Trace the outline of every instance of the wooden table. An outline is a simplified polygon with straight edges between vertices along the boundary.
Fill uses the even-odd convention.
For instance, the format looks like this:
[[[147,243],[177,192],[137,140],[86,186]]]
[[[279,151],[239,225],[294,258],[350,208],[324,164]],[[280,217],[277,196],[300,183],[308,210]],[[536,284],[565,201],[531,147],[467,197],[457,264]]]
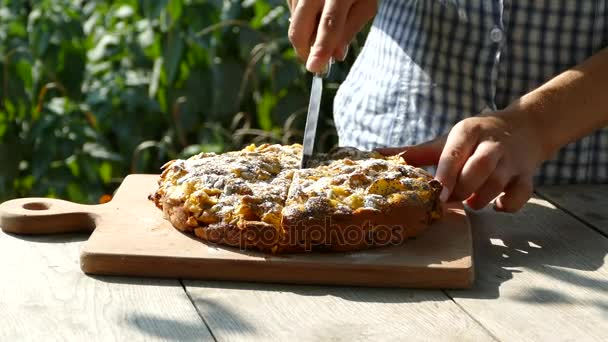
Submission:
[[[515,215],[497,213],[490,209],[469,213],[473,228],[477,278],[475,287],[470,290],[417,290],[278,285],[245,283],[86,276],[79,269],[79,250],[87,235],[28,237],[0,233],[0,269],[3,274],[0,287],[0,341],[29,340],[41,341],[54,340],[102,341],[115,340],[218,340],[222,341],[245,340],[278,341],[323,340],[505,340],[509,341],[606,340],[608,329],[608,185],[600,186],[565,186],[541,188],[522,211]]]

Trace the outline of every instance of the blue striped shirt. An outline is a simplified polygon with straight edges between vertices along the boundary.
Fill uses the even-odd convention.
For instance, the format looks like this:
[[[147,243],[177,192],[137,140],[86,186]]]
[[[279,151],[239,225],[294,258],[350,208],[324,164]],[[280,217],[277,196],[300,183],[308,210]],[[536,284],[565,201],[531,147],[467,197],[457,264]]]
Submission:
[[[513,101],[565,70],[579,63],[608,45],[608,0],[442,0],[383,0],[380,5],[366,42],[351,71],[337,93],[334,103],[334,117],[339,136],[340,144],[365,149],[388,146],[403,146],[424,142],[447,132],[457,122],[469,116],[505,108]],[[555,158],[542,164],[535,178],[536,184],[552,184],[598,182],[608,182],[608,128],[604,128],[561,149]]]

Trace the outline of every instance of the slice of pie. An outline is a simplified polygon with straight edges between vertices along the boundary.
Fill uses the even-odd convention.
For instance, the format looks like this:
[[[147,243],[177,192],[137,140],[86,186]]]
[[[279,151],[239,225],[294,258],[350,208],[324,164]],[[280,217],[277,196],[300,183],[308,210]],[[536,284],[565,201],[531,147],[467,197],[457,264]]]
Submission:
[[[301,145],[288,146],[264,144],[260,146],[251,145],[242,150],[222,154],[202,153],[185,160],[173,160],[164,165],[157,190],[149,197],[164,213],[166,218],[179,230],[193,233],[201,239],[225,245],[274,253],[302,252],[319,250],[350,251],[403,243],[407,238],[419,235],[435,220],[440,219],[442,211],[438,197],[442,186],[425,171],[408,165],[398,156],[385,157],[378,153],[361,151],[353,148],[338,148],[315,157],[311,162],[312,168],[299,169]]]

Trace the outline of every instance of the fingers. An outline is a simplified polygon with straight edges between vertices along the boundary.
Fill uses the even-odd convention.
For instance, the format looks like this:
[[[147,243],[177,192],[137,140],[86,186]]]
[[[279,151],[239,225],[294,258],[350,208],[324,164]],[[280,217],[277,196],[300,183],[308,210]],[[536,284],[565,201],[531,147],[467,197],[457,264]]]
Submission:
[[[496,210],[513,213],[522,208],[527,202],[533,194],[533,185],[531,177],[519,177],[509,184],[505,190],[505,194],[497,198],[495,206]]]
[[[347,20],[343,31],[341,40],[334,50],[333,57],[338,60],[343,61],[346,57],[348,51],[348,47],[350,43],[354,38],[358,32],[360,32],[366,23],[374,16],[377,11],[377,1],[364,0],[364,1],[355,1],[348,13]]]
[[[443,189],[440,195],[440,201],[446,202],[450,196],[455,186],[462,168],[469,157],[472,153],[478,141],[479,130],[473,125],[466,124],[465,121],[460,121],[450,132],[440,157],[438,164],[435,178],[443,184]]]
[[[292,16],[288,34],[291,42],[298,56],[303,60],[307,61],[306,66],[310,72],[320,72],[333,56],[336,60],[344,60],[347,54],[349,45],[353,38],[376,13],[378,4],[378,0],[365,0],[361,1],[351,0],[288,0]]]
[[[504,191],[506,186],[509,182],[510,176],[505,166],[499,163],[495,170],[488,176],[486,181],[477,189],[473,195],[466,200],[467,205],[473,209],[478,210],[483,208],[494,199],[500,195]]]
[[[390,147],[378,148],[374,150],[386,156],[389,156],[398,154],[407,151],[408,149],[414,147],[412,146],[407,146],[403,147]]]
[[[288,32],[289,39],[294,47],[295,50],[300,59],[307,60],[309,55],[315,32],[317,28],[317,19],[323,8],[324,0],[290,1],[292,13],[291,21]]]
[[[337,47],[343,52],[344,47],[343,38],[347,15],[352,4],[352,0],[326,0],[319,22],[316,38],[313,46],[308,57],[306,66],[309,71],[313,72],[317,72],[321,71],[333,55]]]
[[[435,178],[444,186],[440,195],[440,201],[455,200],[465,200],[472,209],[481,209],[496,197],[496,209],[500,211],[514,212],[520,209],[531,196],[533,189],[530,163],[522,155],[527,146],[515,138],[504,134],[504,127],[482,118],[470,118],[462,121],[453,127],[448,136],[419,145],[396,148],[385,148],[376,150],[386,155],[390,155],[400,153],[410,165],[420,166],[438,163]]]
[[[494,174],[497,165],[501,156],[496,143],[492,141],[483,141],[476,147],[475,151],[465,163],[462,169],[456,185],[450,198],[456,200],[462,201],[468,198],[484,184],[490,175]],[[506,183],[501,185],[506,185]]]
[[[428,166],[437,164],[447,137],[443,135],[442,137],[420,144],[412,146],[389,148],[380,148],[375,150],[384,155],[393,155],[403,153],[402,158],[409,164],[415,166]]]

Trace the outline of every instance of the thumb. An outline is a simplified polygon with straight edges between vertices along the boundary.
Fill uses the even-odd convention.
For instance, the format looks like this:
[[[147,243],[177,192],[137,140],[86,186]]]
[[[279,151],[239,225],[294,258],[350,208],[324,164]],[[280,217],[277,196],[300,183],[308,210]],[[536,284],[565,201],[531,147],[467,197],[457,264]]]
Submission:
[[[438,162],[446,141],[446,136],[442,136],[435,139],[421,144],[402,147],[382,148],[376,149],[380,154],[389,155],[401,154],[402,158],[409,164],[415,167],[436,165]]]

